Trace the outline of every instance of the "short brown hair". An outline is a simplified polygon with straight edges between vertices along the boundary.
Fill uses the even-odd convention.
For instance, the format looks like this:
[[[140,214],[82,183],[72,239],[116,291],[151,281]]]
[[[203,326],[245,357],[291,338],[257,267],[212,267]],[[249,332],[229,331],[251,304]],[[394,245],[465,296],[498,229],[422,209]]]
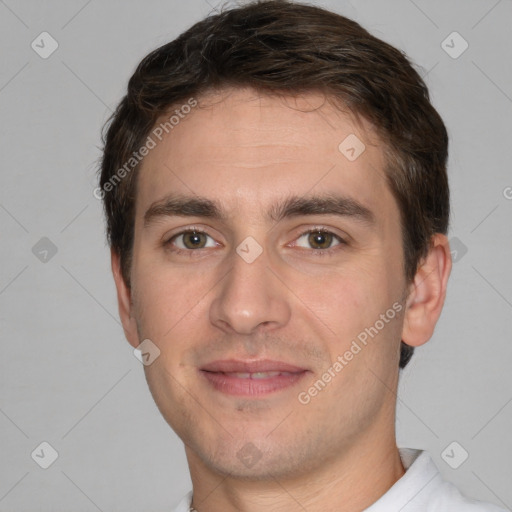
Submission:
[[[370,34],[357,23],[342,16],[312,5],[296,4],[288,0],[260,0],[210,16],[195,24],[174,40],[149,53],[140,63],[129,81],[126,94],[104,127],[99,189],[106,215],[108,243],[120,255],[122,276],[129,287],[133,238],[137,171],[140,166],[133,161],[131,170],[126,164],[143,144],[158,119],[172,107],[212,90],[224,87],[249,87],[272,94],[296,94],[322,91],[372,123],[386,146],[387,166],[385,171],[388,184],[400,209],[404,254],[404,273],[408,283],[412,282],[421,259],[429,252],[432,234],[447,233],[449,218],[449,190],[446,169],[448,138],[443,121],[431,104],[425,83],[402,52]],[[401,342],[400,367],[405,367],[413,353],[413,348]]]

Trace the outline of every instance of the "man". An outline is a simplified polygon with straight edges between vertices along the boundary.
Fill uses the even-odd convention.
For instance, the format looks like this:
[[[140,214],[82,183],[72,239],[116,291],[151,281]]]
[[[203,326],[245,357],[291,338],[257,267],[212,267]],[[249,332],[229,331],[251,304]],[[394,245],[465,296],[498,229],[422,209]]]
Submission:
[[[193,486],[175,512],[288,511],[332,512],[499,511],[498,507],[469,500],[442,479],[427,452],[397,448],[394,423],[399,371],[408,363],[414,348],[429,341],[442,309],[452,262],[447,238],[450,197],[446,172],[447,136],[442,120],[430,103],[424,83],[400,51],[373,37],[353,21],[316,7],[281,1],[256,2],[209,17],[143,59],[130,80],[126,94],[107,126],[99,192],[104,201],[120,313],[127,340],[141,351],[148,385],[163,416],[184,442]]]

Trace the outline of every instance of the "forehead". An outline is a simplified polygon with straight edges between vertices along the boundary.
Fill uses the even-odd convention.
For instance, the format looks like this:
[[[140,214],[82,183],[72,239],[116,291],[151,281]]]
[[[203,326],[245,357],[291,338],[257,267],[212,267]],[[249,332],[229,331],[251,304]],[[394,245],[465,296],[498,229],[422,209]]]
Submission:
[[[298,196],[311,194],[338,193],[355,198],[373,210],[387,211],[390,216],[396,208],[385,179],[385,163],[383,146],[371,125],[363,120],[357,120],[347,111],[340,110],[319,93],[309,93],[298,96],[272,96],[249,89],[227,89],[196,98],[199,104],[164,133],[159,140],[153,136],[156,145],[143,160],[138,180],[137,203],[137,217],[141,216],[150,205],[169,194],[197,195],[211,198],[221,203],[228,212],[242,209],[254,215],[266,213],[266,205],[273,204],[290,193]],[[172,112],[158,120],[164,123],[180,106],[174,106]]]

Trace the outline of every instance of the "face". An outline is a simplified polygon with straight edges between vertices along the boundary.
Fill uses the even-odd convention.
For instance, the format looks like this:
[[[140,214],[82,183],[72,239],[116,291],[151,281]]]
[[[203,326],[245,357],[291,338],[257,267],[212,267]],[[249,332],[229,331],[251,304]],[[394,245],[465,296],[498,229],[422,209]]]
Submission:
[[[168,133],[144,159],[138,182],[131,285],[131,319],[124,322],[128,337],[134,346],[148,338],[161,353],[145,370],[150,390],[164,418],[184,441],[189,463],[219,473],[255,478],[284,476],[308,471],[355,447],[370,449],[376,436],[393,430],[395,397],[389,390],[396,388],[404,303],[403,251],[398,208],[384,178],[383,146],[369,125],[356,121],[316,94],[283,98],[265,96],[250,89],[231,89],[199,98],[199,105]]]

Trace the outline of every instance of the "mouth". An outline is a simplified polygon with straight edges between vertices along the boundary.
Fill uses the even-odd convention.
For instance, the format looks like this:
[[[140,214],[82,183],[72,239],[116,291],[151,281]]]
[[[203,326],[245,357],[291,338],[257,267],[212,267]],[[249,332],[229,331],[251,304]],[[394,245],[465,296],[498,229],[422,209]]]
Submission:
[[[228,395],[259,397],[287,389],[295,385],[304,378],[309,371],[307,369],[279,361],[265,360],[251,361],[224,360],[211,362],[200,369],[201,375],[213,389]]]

